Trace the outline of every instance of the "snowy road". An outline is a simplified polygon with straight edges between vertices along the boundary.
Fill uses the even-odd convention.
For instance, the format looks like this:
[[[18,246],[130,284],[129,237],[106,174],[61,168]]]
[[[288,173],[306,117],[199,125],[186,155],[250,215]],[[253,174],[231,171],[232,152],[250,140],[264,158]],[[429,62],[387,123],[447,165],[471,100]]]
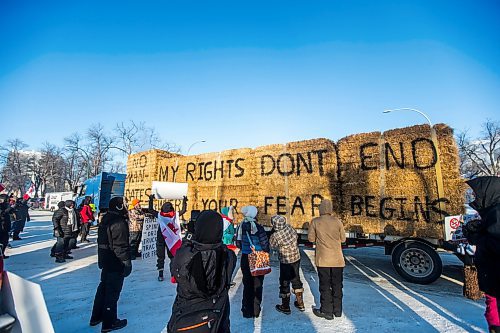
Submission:
[[[306,312],[293,311],[291,316],[280,314],[273,307],[278,301],[278,272],[277,268],[265,278],[262,316],[256,320],[244,319],[239,311],[242,296],[241,273],[236,274],[236,285],[231,291],[231,326],[233,332],[381,332],[485,332],[482,301],[474,302],[461,297],[461,285],[460,262],[451,255],[443,252],[444,272],[443,277],[433,284],[425,286],[410,284],[402,281],[392,268],[389,256],[384,256],[382,247],[344,250],[348,264],[344,276],[344,316],[331,321],[322,320],[312,314],[311,307],[317,304],[319,297],[317,276],[312,264],[314,255],[312,250],[305,249],[302,254],[302,274],[306,290],[305,294]],[[56,332],[67,333],[100,332],[100,327],[92,328],[88,324],[93,298],[99,280],[94,230],[90,238],[93,242],[73,251],[74,259],[58,265],[49,256],[50,247],[55,243],[52,238],[51,213],[35,211],[22,236],[23,240],[12,242],[12,249],[7,250],[6,269],[41,285]],[[118,332],[162,332],[170,316],[172,302],[175,297],[175,286],[166,281],[161,283],[156,281],[155,260],[136,260],[130,277],[126,278],[119,304],[119,317],[128,319],[130,325]]]

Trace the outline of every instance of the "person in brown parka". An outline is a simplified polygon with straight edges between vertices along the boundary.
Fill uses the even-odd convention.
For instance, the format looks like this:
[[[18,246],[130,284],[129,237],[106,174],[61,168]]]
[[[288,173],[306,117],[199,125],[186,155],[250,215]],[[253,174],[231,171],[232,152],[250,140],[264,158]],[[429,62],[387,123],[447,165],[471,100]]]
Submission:
[[[313,219],[310,224],[308,232],[308,241],[316,243],[316,248],[315,265],[316,263],[319,279],[319,286],[321,307],[318,309],[313,309],[313,313],[319,317],[331,320],[342,315],[342,292],[343,270],[345,263],[342,251],[341,244],[346,241],[345,233],[342,221],[337,217],[333,215],[332,202],[326,199],[321,202],[319,208],[320,216]]]

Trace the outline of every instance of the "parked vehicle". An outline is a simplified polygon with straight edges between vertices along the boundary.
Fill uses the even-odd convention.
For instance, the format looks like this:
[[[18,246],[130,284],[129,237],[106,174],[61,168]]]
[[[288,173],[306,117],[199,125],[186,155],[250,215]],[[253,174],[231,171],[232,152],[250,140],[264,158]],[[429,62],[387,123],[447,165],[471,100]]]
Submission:
[[[44,209],[45,207],[45,198],[30,198],[28,201],[28,205],[30,209]]]
[[[45,209],[52,211],[56,210],[58,202],[67,200],[71,200],[75,197],[74,196],[73,192],[54,192],[50,193],[47,193],[45,197]]]
[[[113,197],[124,196],[126,174],[102,172],[95,177],[85,180],[83,184],[75,188],[75,192],[76,198],[75,197],[76,206],[78,207],[82,204],[85,197],[90,196],[93,204],[95,205],[95,214],[98,216],[100,212],[106,212],[109,206],[109,202]]]

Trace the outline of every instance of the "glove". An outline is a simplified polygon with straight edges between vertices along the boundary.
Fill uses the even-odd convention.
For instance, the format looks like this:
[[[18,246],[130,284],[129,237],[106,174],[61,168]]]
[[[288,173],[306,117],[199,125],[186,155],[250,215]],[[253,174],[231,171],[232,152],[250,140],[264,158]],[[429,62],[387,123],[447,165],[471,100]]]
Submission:
[[[124,267],[123,277],[127,277],[131,274],[132,270],[132,265],[131,260],[126,260],[128,261],[123,261]]]
[[[54,234],[56,237],[60,237],[60,238],[64,237],[64,234],[61,228],[57,228],[55,229],[54,230]]]
[[[152,194],[148,196],[149,200],[155,199],[155,195],[153,194]]]

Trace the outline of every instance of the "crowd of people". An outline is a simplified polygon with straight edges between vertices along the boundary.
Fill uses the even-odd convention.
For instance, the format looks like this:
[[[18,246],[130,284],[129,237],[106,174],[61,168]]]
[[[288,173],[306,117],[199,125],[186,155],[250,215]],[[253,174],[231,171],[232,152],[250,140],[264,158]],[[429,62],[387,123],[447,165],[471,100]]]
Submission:
[[[243,288],[241,313],[244,318],[256,318],[260,316],[265,276],[270,270],[265,270],[265,258],[273,249],[277,252],[279,261],[279,303],[275,307],[278,312],[288,315],[292,314],[291,300],[297,311],[305,311],[304,286],[300,277],[301,253],[298,246],[298,235],[285,216],[276,215],[271,218],[272,231],[266,232],[258,219],[258,207],[246,205],[239,210],[243,220],[236,222],[234,207],[223,207],[219,213],[213,210],[193,211],[182,239],[180,218],[187,210],[187,197],[183,199],[181,208],[177,213],[172,202],[164,202],[159,211],[153,208],[154,196],[150,196],[148,208],[142,208],[139,199],[133,199],[128,206],[123,197],[114,197],[109,203],[109,208],[99,218],[97,237],[98,261],[101,277],[95,296],[90,325],[95,326],[102,323],[102,332],[108,332],[125,327],[128,321],[117,317],[117,304],[125,278],[132,273],[132,261],[141,257],[139,249],[145,217],[149,215],[158,221],[156,245],[158,280],[163,282],[166,256],[170,261],[170,281],[177,284],[177,292],[168,326],[168,332],[230,332],[230,305],[228,292],[233,284],[234,271],[239,256]],[[491,333],[500,333],[500,177],[480,177],[467,182],[475,193],[475,199],[470,205],[479,213],[480,219],[469,222],[464,227],[468,242],[476,246],[475,263],[477,267],[479,286],[486,296],[486,317]],[[315,244],[315,259],[319,280],[320,306],[313,309],[313,314],[328,321],[342,316],[344,255],[341,246],[346,240],[342,220],[333,212],[331,200],[323,199],[319,207],[319,216],[312,219],[308,231],[308,240]],[[77,209],[73,200],[61,201],[52,218],[56,241],[51,252],[58,264],[70,259],[71,250],[76,247],[78,234],[82,243],[87,242],[91,224],[96,220],[90,197]],[[11,234],[13,241],[20,239],[19,234],[30,219],[25,198],[13,200],[3,193],[0,197],[0,244],[6,249]]]

